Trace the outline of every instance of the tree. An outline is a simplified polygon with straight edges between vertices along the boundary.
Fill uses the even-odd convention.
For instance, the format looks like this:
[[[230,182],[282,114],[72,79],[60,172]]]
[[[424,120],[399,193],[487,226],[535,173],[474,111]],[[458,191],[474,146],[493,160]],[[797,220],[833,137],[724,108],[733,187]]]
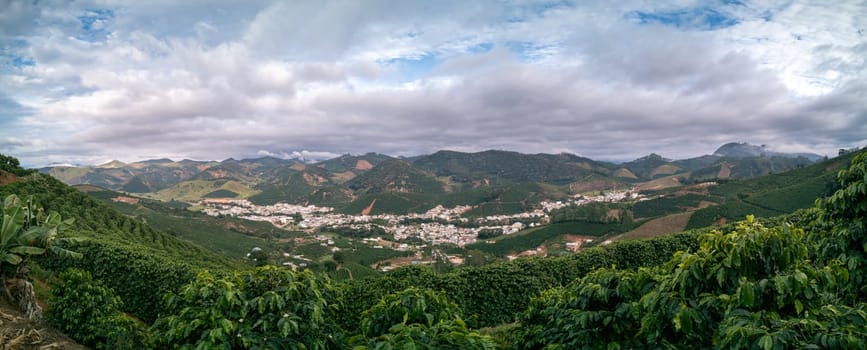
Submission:
[[[32,173],[32,171],[22,168],[17,158],[0,154],[0,170],[5,171],[11,173],[15,175],[22,176]]]
[[[267,253],[262,249],[258,247],[253,247],[250,252],[247,256],[250,259],[254,266],[261,267],[269,264],[269,257]]]
[[[50,213],[46,215],[43,209],[33,203],[32,198],[25,201],[14,195],[10,195],[2,202],[0,225],[0,289],[5,297],[11,302],[17,302],[22,310],[27,313],[29,318],[40,318],[42,309],[36,304],[32,286],[26,279],[27,273],[27,259],[32,256],[43,254],[48,251],[64,256],[80,257],[80,254],[62,248],[60,244],[74,240],[70,238],[58,238],[58,231],[69,226],[73,223],[73,219],[62,220],[58,213]]]

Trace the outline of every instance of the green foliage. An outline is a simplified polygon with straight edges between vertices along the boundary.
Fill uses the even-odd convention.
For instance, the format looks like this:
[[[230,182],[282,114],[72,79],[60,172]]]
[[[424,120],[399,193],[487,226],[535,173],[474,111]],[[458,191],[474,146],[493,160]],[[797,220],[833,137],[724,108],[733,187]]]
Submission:
[[[713,201],[721,204],[696,211],[690,219],[687,228],[699,228],[717,224],[722,217],[729,221],[739,220],[748,215],[763,217],[777,216],[813,206],[816,199],[831,194],[836,187],[835,182],[836,172],[846,167],[855,154],[848,154],[826,161],[785,172],[743,180],[725,181],[716,186],[708,187]]]
[[[485,228],[487,229],[483,229],[479,230],[477,237],[480,240],[485,240],[497,237],[503,235],[503,230],[500,228]]]
[[[359,175],[346,183],[347,187],[361,194],[368,193],[372,194],[377,193],[393,192],[410,193],[441,194],[445,192],[442,185],[430,174],[403,160],[393,159],[389,159],[384,161],[377,166],[364,173]]]
[[[258,267],[268,265],[269,263],[269,256],[265,251],[258,247],[254,247],[250,252],[247,257],[253,265]]]
[[[339,334],[329,320],[330,309],[334,306],[327,301],[334,299],[334,291],[327,278],[317,278],[310,272],[297,273],[290,270],[267,265],[250,272],[233,274],[220,279],[207,272],[202,272],[178,293],[167,296],[166,301],[169,313],[157,320],[152,329],[158,347],[180,349],[322,349],[334,347],[337,343],[334,336]]]
[[[620,215],[626,206],[622,204],[593,202],[583,205],[573,205],[558,209],[551,213],[551,223],[574,222],[579,221],[591,223],[600,223],[604,224],[611,223],[621,223],[627,220],[627,215]],[[617,210],[618,215],[614,216],[609,215],[609,210]]]
[[[14,157],[0,154],[0,171],[8,172],[18,176],[25,176],[30,174],[34,172],[33,170],[28,170],[21,167],[18,159]]]
[[[142,249],[160,256],[204,267],[213,267],[218,266],[222,268],[238,265],[199,246],[176,238],[154,229],[143,222],[123,215],[95,199],[46,175],[36,174],[26,180],[0,186],[0,195],[4,196],[15,193],[22,196],[33,196],[33,203],[41,203],[47,212],[55,212],[65,218],[74,219],[76,223],[74,233],[78,236],[111,243],[134,246],[137,251]]]
[[[477,250],[499,256],[518,253],[523,251],[537,248],[546,242],[559,236],[566,234],[597,236],[601,236],[607,234],[626,232],[638,226],[640,223],[625,222],[623,223],[600,223],[581,221],[556,223],[526,230],[496,239],[493,244],[482,241],[467,245],[466,248]]]
[[[495,184],[503,182],[531,182],[568,183],[592,172],[589,170],[569,164],[561,159],[551,159],[542,155],[529,155],[513,152],[491,150],[477,153],[465,153],[449,151],[440,151],[431,155],[424,156],[414,161],[414,165],[432,172],[439,176],[449,176],[454,182],[471,184],[474,180],[479,181],[487,180]],[[597,164],[585,158],[588,163]]]
[[[598,269],[564,287],[551,289],[531,301],[530,305],[520,318],[523,327],[519,327],[510,337],[516,349],[537,349],[551,345],[555,348],[572,349],[585,348],[602,349],[619,348],[642,348],[642,341],[634,335],[641,326],[638,299],[656,284],[656,275],[651,269],[641,269],[636,271],[609,269]]]
[[[867,297],[867,249],[867,151],[858,152],[853,158],[850,167],[839,172],[838,177],[841,187],[835,194],[823,201],[816,201],[820,208],[825,209],[820,220],[826,225],[822,228],[830,232],[829,238],[819,242],[819,246],[823,248],[824,258],[842,260],[852,272],[852,284],[854,288],[858,288],[860,297]]]
[[[635,203],[633,207],[634,216],[638,218],[648,218],[661,216],[683,212],[688,209],[698,207],[701,201],[711,199],[707,196],[691,193],[683,195],[674,195],[665,197],[642,201]]]
[[[394,192],[390,193],[372,193],[361,195],[344,206],[339,209],[344,213],[358,215],[373,202],[374,204],[370,214],[374,215],[386,213],[399,214],[405,214],[413,212],[424,212],[435,206],[434,201],[435,197],[429,194],[423,193],[401,193]]]
[[[854,156],[848,169],[841,170],[838,174],[838,180],[841,185],[841,189],[825,201],[823,206],[826,211],[827,218],[831,220],[840,220],[851,221],[854,225],[863,227],[867,218],[867,152],[861,152]]]
[[[0,283],[4,283],[1,289],[5,290],[5,278],[17,275],[28,257],[41,255],[48,251],[68,257],[81,258],[81,254],[64,249],[60,246],[65,243],[70,243],[72,239],[58,238],[59,230],[68,228],[74,220],[70,219],[62,220],[60,215],[54,212],[48,214],[40,207],[34,204],[32,197],[25,201],[14,195],[10,195],[5,198],[0,209]]]
[[[149,252],[147,246],[123,245],[89,239],[76,244],[72,248],[83,255],[83,259],[75,259],[56,257],[43,257],[37,260],[41,267],[54,271],[63,271],[73,267],[88,271],[97,279],[114,290],[124,302],[126,312],[130,312],[147,322],[152,322],[164,309],[161,299],[164,294],[176,290],[193,279],[197,270],[201,268],[190,264]]]
[[[379,225],[370,225],[364,226],[356,225],[356,227],[350,226],[335,226],[323,227],[320,231],[327,232],[332,232],[345,237],[354,238],[383,237],[389,236],[387,232]]]
[[[850,285],[850,272],[842,261],[833,259],[822,265],[814,265],[805,231],[786,225],[767,228],[749,216],[746,221],[738,223],[731,233],[715,232],[700,237],[700,247],[695,253],[679,252],[662,268],[633,271],[599,270],[560,289],[550,291],[534,301],[521,318],[523,330],[515,340],[516,347],[521,349],[556,348],[818,348],[863,348],[867,343],[867,315],[863,301],[855,301],[851,296],[857,289]]]
[[[203,196],[203,198],[236,198],[240,195],[238,193],[228,190],[224,189],[221,189],[211,192],[208,193]]]
[[[143,193],[150,192],[152,189],[147,186],[138,176],[135,176],[129,180],[121,189],[121,190],[125,192],[138,193]]]
[[[415,288],[410,288],[403,291],[385,296],[375,305],[362,314],[361,329],[363,335],[367,337],[376,337],[387,333],[391,327],[397,324],[418,324],[429,327],[442,321],[457,319],[461,318],[461,311],[458,305],[448,299],[444,292],[437,293],[430,290]]]
[[[97,349],[126,349],[141,348],[146,345],[146,333],[144,327],[122,313],[123,303],[115,294],[113,290],[105,286],[99,280],[94,280],[90,273],[77,269],[71,269],[59,275],[61,283],[52,288],[51,309],[47,316],[52,326],[60,330],[77,341]]]
[[[444,292],[437,292],[415,288],[410,288],[403,291],[385,296],[375,305],[363,313],[361,321],[361,334],[352,338],[350,342],[357,349],[404,349],[408,348],[427,349],[494,349],[493,339],[470,331],[462,320],[460,307],[448,300]]]
[[[515,315],[528,307],[531,298],[550,288],[566,284],[598,268],[615,265],[621,268],[634,268],[663,264],[677,251],[691,251],[697,248],[696,231],[645,240],[624,241],[589,249],[566,257],[522,259],[476,267],[462,267],[448,273],[436,274],[429,268],[417,266],[403,267],[377,278],[358,279],[344,282],[344,308],[337,316],[338,323],[352,333],[359,326],[361,313],[376,303],[382,295],[393,293],[412,287],[446,290],[468,317],[467,321],[474,326],[493,326],[515,320]]]

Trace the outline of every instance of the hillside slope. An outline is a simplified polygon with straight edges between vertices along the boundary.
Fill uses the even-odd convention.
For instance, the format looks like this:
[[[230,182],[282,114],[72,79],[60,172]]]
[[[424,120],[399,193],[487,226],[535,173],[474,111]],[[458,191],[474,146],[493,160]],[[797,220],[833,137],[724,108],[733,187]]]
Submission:
[[[162,308],[162,295],[177,288],[192,279],[197,271],[204,269],[215,271],[235,270],[244,266],[241,262],[225,258],[199,246],[154,229],[141,220],[128,217],[47,175],[35,174],[21,178],[17,181],[0,186],[0,197],[15,194],[25,198],[31,196],[48,211],[60,213],[62,217],[75,219],[74,227],[63,234],[83,238],[82,242],[70,248],[83,254],[85,258],[79,259],[43,256],[38,259],[39,264],[52,271],[62,271],[70,267],[77,267],[87,270],[117,292],[128,307],[128,311],[145,320],[153,321]]]

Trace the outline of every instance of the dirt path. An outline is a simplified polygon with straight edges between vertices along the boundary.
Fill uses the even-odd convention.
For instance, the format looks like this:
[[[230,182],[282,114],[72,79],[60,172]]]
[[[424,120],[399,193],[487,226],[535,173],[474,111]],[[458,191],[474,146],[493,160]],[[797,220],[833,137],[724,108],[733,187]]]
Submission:
[[[62,333],[56,330],[47,327],[44,323],[31,321],[26,318],[22,313],[9,305],[4,301],[0,301],[0,349],[5,350],[26,350],[35,349],[44,350],[51,349],[86,350],[88,348],[77,343],[70,339]]]
[[[364,209],[361,211],[361,215],[369,215],[372,210],[373,209],[376,202],[376,199],[373,199],[369,206],[368,206]]]

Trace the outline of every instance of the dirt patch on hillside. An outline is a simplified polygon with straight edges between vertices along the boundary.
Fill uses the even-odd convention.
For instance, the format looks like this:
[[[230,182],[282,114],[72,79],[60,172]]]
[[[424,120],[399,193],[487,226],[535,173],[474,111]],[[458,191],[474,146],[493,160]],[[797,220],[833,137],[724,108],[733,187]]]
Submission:
[[[487,178],[485,178],[481,180],[473,180],[472,184],[472,188],[475,188],[473,189],[483,186],[490,186],[490,180]]]
[[[720,169],[718,173],[717,177],[721,179],[726,179],[730,177],[731,173],[731,169],[730,165],[726,162],[724,162],[720,165]]]
[[[331,177],[332,180],[339,183],[343,183],[348,181],[352,179],[356,176],[356,174],[350,171],[346,171],[346,172],[333,173]]]
[[[19,180],[19,178],[13,174],[0,170],[0,185],[3,185],[15,182]]]
[[[718,204],[713,202],[707,201],[700,201],[697,209],[702,209],[707,208],[711,206],[717,205]]]
[[[5,301],[0,301],[0,349],[5,350],[37,350],[59,349],[82,350],[89,349],[72,340],[62,333],[54,329],[48,327],[42,322],[30,321],[20,312],[6,303]]]
[[[368,170],[374,167],[373,166],[370,162],[369,162],[365,160],[358,160],[355,165],[355,169],[358,170]]]
[[[612,241],[622,239],[647,238],[684,231],[694,211],[670,215],[648,221],[635,229],[609,239]]]
[[[305,182],[309,185],[314,186],[318,186],[328,181],[327,179],[319,175],[307,173],[303,173],[302,176]]]
[[[372,199],[374,200],[365,208],[361,211],[361,215],[369,215],[372,210],[373,209],[376,202],[376,199]]]
[[[141,201],[139,199],[125,196],[118,196],[111,199],[111,200],[115,202],[120,202],[130,204],[137,204]]]
[[[593,240],[598,239],[598,237],[590,236],[586,236],[567,234],[563,236],[566,245],[566,249],[571,251],[576,252],[580,250],[584,243],[588,242],[592,242]]]

